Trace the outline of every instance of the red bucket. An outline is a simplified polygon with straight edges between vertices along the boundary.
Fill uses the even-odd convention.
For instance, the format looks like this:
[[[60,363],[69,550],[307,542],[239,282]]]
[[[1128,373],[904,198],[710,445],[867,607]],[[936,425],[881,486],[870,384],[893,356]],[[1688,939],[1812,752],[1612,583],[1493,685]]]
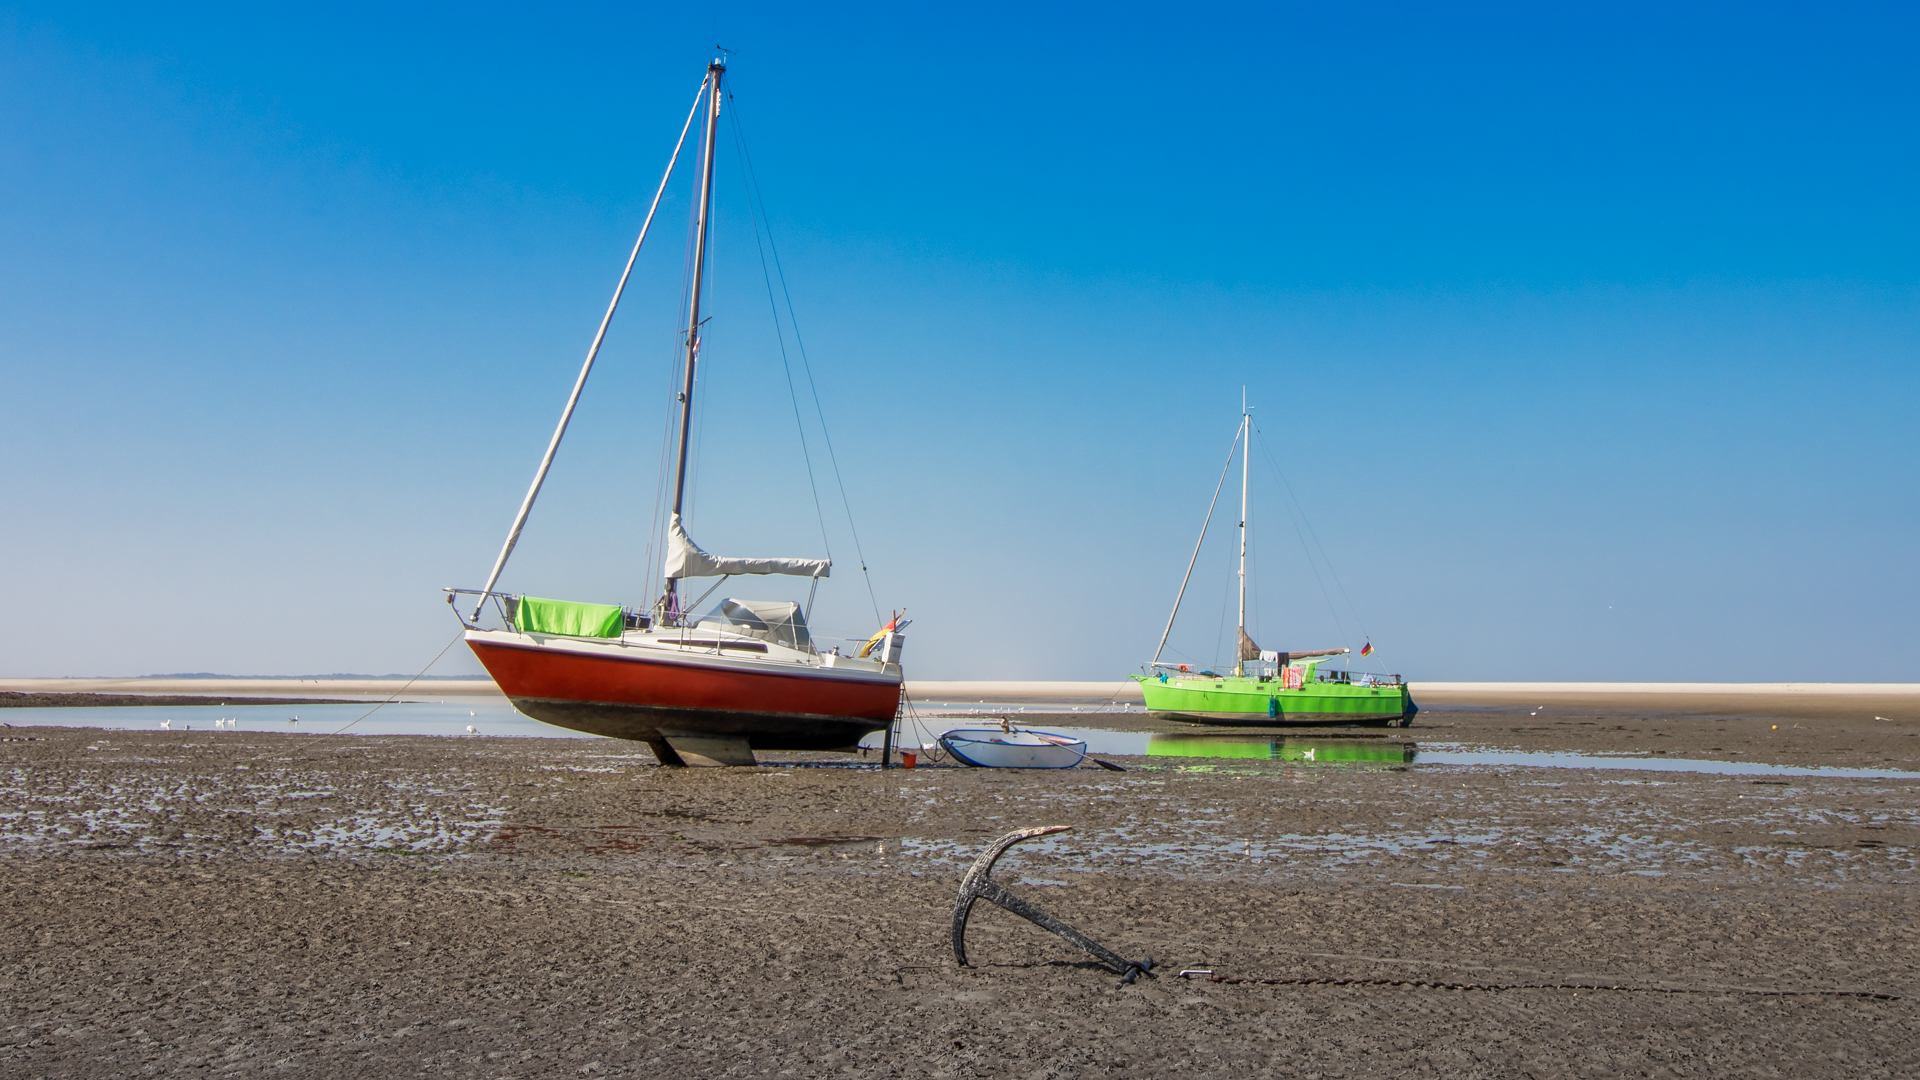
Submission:
[[[901,751],[902,768],[911,769],[916,768],[917,758],[917,754],[912,751]]]

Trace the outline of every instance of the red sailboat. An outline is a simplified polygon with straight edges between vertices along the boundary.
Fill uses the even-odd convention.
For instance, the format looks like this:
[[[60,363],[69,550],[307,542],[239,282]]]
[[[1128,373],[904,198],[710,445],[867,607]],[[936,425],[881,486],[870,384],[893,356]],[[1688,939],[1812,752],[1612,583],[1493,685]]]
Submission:
[[[466,642],[518,710],[531,717],[573,730],[646,742],[663,764],[753,764],[753,750],[817,750],[849,748],[864,735],[891,725],[900,704],[902,676],[899,660],[905,622],[898,614],[853,656],[816,648],[806,623],[807,609],[797,602],[727,599],[705,616],[692,615],[680,592],[692,578],[719,577],[702,600],[735,575],[789,575],[812,579],[807,608],[832,565],[829,559],[728,557],[711,555],[692,542],[683,525],[689,442],[703,323],[702,307],[717,125],[723,101],[724,59],[711,63],[634,247],[543,459],[483,590],[448,589],[448,601],[467,627]],[[704,104],[704,137],[685,348],[671,517],[668,521],[663,595],[648,611],[552,600],[494,591],[556,454],[684,144]],[[491,601],[502,625],[488,629],[480,619]],[[462,595],[476,598],[470,614],[457,601]]]

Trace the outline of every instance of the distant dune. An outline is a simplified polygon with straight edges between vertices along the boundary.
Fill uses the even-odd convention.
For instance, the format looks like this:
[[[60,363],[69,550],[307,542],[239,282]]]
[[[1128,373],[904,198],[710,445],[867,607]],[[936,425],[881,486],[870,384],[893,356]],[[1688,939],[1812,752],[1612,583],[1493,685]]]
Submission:
[[[1782,683],[1414,682],[1414,700],[1423,705],[1542,707],[1548,712],[1594,708],[1680,714],[1882,718],[1901,721],[1920,720],[1920,683]]]

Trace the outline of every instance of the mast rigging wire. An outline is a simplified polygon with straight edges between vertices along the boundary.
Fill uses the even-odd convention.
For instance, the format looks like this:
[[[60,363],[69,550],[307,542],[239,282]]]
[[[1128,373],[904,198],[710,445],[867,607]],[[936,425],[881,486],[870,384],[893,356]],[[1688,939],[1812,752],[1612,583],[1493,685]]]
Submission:
[[[842,499],[843,507],[868,591],[876,623],[881,620],[869,569],[859,537],[828,426],[792,300],[790,290],[772,233],[769,220],[767,239],[775,273],[779,278],[788,313],[788,321],[794,330],[796,341],[822,430],[823,439]],[[747,150],[739,114],[739,108],[736,101],[730,115],[737,131],[742,133],[740,147],[747,174],[754,192],[760,196],[761,214],[765,219],[765,201],[750,154]],[[728,100],[733,103],[733,94],[728,94]]]
[[[772,278],[761,234],[761,218],[764,214],[764,202],[756,213],[752,187],[743,169],[742,181],[759,257],[787,385],[817,518],[828,560],[832,559],[831,546],[811,459],[803,420],[794,384],[778,304],[773,293]],[[744,160],[746,156],[743,133],[740,128],[736,109],[727,111],[738,150]],[[770,236],[772,226],[769,220],[766,230]]]
[[[1216,643],[1208,666],[1213,669],[1218,669],[1224,666],[1222,662],[1222,644],[1224,640],[1224,630],[1225,612],[1231,607],[1234,597],[1235,583],[1233,575],[1229,574],[1224,580],[1221,608],[1216,630]],[[1235,656],[1238,657],[1238,643],[1236,638]],[[1236,664],[1240,663],[1236,658]]]
[[[1351,641],[1346,632],[1338,609],[1327,592],[1314,562],[1313,549],[1308,547],[1307,538],[1311,535],[1313,547],[1318,549],[1319,559],[1325,566],[1367,642],[1371,644],[1371,638],[1358,609],[1353,603],[1331,560],[1284,473],[1280,468],[1262,432],[1258,432],[1262,437],[1261,448],[1269,466],[1282,483],[1295,511],[1295,528],[1321,591],[1347,645],[1351,650]],[[1306,531],[1303,535],[1300,530],[1303,524]],[[1380,650],[1376,647],[1373,651],[1377,654]],[[1349,659],[1356,654],[1349,652]]]
[[[1210,503],[1200,536],[1197,541],[1174,605],[1153,660],[1156,665],[1159,661],[1179,610],[1199,553],[1204,542],[1217,501],[1235,454],[1239,450],[1242,430],[1246,426],[1245,422],[1237,429],[1228,457]]]

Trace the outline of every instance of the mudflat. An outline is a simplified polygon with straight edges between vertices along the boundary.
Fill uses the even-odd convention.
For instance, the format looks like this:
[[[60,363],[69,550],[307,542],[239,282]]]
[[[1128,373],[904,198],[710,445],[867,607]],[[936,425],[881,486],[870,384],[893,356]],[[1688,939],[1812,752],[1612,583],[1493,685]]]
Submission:
[[[1914,897],[1920,778],[1799,777],[1526,767],[1116,757],[1127,773],[859,769],[832,755],[772,755],[757,769],[663,770],[644,748],[610,741],[42,729],[13,729],[0,744],[0,1075],[69,1077],[161,1075],[796,1076],[1905,1076],[1920,1073],[1920,942]],[[1367,735],[1373,742],[1920,771],[1920,719],[1846,709],[1820,716],[1622,708],[1430,706],[1404,731],[1284,733],[1297,741]],[[959,876],[983,844],[1007,830],[1049,823],[1075,827],[1003,857],[996,879],[1124,956],[1153,958],[1160,977],[1127,987],[1059,939],[982,902],[967,937],[974,968],[954,964],[947,928]],[[1168,731],[1135,714],[1073,723]]]

